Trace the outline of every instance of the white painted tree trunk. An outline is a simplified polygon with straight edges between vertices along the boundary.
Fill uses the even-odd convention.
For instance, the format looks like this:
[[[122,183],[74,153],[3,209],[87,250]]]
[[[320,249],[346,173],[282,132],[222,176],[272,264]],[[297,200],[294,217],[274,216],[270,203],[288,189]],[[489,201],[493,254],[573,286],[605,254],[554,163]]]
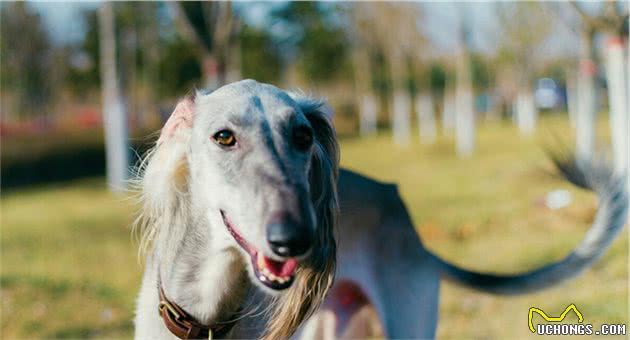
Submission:
[[[591,161],[595,150],[595,128],[596,106],[596,92],[594,74],[595,76],[595,66],[591,60],[581,60],[580,73],[578,79],[578,107],[576,123],[576,156],[578,160],[587,162]]]
[[[361,96],[361,104],[359,109],[360,129],[360,136],[366,136],[375,134],[377,130],[377,125],[378,103],[374,95],[370,93],[371,94],[365,94]]]
[[[471,72],[469,47],[470,41],[466,38],[471,35],[465,20],[459,30],[459,52],[456,61],[455,111],[455,128],[456,150],[459,157],[466,158],[471,157],[475,148],[475,140],[476,136],[475,129],[475,118],[474,91],[472,81],[472,72]]]
[[[628,116],[626,92],[626,80],[624,62],[624,54],[623,41],[619,38],[615,37],[610,40],[607,47],[606,70],[608,89],[609,113],[613,159],[615,170],[618,174],[623,174],[628,168],[628,137],[630,133],[628,129]]]
[[[119,192],[126,189],[126,183],[129,173],[129,146],[126,113],[124,102],[122,98],[118,81],[116,54],[115,26],[112,4],[106,1],[102,5],[99,10],[100,56],[100,63],[102,83],[102,93],[103,123],[105,138],[107,173],[107,180],[110,191]]]
[[[535,106],[534,97],[530,89],[521,89],[517,95],[516,104],[516,123],[520,131],[521,135],[528,136],[534,133],[538,114],[537,109]]]
[[[393,102],[393,132],[394,142],[401,146],[409,145],[410,135],[410,112],[411,106],[409,94],[402,90],[399,90],[394,93]]]
[[[419,126],[419,136],[421,144],[431,144],[435,143],[437,135],[436,130],[436,121],[433,103],[431,95],[427,93],[423,93],[418,96],[416,102],[417,118]]]
[[[452,136],[455,125],[455,108],[454,97],[453,93],[449,91],[444,93],[443,100],[442,123],[442,129],[444,134],[448,136]]]
[[[594,30],[584,30],[581,35],[581,44],[579,69],[577,89],[578,93],[578,107],[576,123],[576,156],[578,162],[591,162],[595,149],[595,127],[597,108],[596,88],[595,77],[597,73],[597,66],[594,60],[596,55],[593,50]]]
[[[630,41],[627,42],[626,61],[626,130],[630,135],[630,111],[630,92]],[[630,155],[629,157],[627,166],[627,171],[626,175],[627,181],[627,192],[630,193]],[[630,149],[630,136],[627,136],[627,142],[626,146]],[[627,224],[630,223],[630,209],[628,209],[628,220]],[[627,6],[628,12],[630,18],[630,6]],[[629,236],[630,236],[630,228],[627,228]],[[630,301],[630,296],[628,297],[629,301]],[[630,309],[630,303],[629,306]]]
[[[377,130],[377,124],[379,105],[377,99],[372,90],[371,84],[372,80],[370,66],[370,57],[367,48],[360,48],[354,47],[352,55],[353,61],[356,104],[358,109],[359,121],[359,130],[361,137],[375,134]]]
[[[577,84],[577,77],[572,74],[571,75],[567,75],[566,88],[567,103],[567,107],[568,115],[571,127],[574,128],[576,127],[576,122],[578,114],[579,100],[578,92],[576,82]]]
[[[474,102],[472,87],[458,86],[456,93],[455,105],[456,109],[456,123],[455,127],[456,137],[456,147],[458,156],[466,158],[472,156],[475,146],[475,125]]]

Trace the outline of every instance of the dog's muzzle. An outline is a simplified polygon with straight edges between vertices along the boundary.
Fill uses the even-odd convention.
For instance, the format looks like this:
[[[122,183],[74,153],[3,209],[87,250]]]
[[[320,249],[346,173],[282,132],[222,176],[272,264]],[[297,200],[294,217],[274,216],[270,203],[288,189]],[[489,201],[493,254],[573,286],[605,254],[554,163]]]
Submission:
[[[314,232],[312,226],[307,223],[300,223],[296,221],[287,213],[281,213],[274,216],[266,229],[266,236],[271,250],[277,255],[281,257],[297,257],[302,256],[308,253],[312,246],[314,237]]]
[[[299,263],[297,259],[290,257],[284,257],[280,260],[276,260],[266,256],[262,250],[257,249],[244,238],[222,210],[221,212],[222,218],[227,229],[240,247],[249,254],[255,277],[263,284],[268,287],[275,290],[281,290],[290,287],[294,279],[297,268]]]

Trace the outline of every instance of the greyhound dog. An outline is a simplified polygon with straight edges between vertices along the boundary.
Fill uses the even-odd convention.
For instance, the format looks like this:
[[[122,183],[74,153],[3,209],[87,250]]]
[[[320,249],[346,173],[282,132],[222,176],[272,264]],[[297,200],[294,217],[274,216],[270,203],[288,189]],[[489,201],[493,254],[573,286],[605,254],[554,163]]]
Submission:
[[[244,80],[224,86],[211,93],[198,92],[181,100],[163,129],[156,145],[141,164],[138,182],[143,206],[137,225],[141,235],[141,247],[146,255],[146,267],[137,304],[136,339],[200,338],[263,338],[267,339],[365,337],[377,332],[389,338],[434,338],[437,324],[440,277],[483,291],[498,294],[519,294],[545,288],[577,275],[599,258],[623,227],[627,213],[628,200],[623,183],[604,166],[578,166],[559,160],[560,169],[570,181],[594,191],[599,195],[599,208],[592,226],[581,243],[563,260],[523,274],[508,276],[472,272],[444,261],[424,248],[395,185],[381,183],[350,171],[338,170],[339,154],[330,111],[324,102],[251,80]],[[376,322],[364,322],[364,318],[378,318]]]

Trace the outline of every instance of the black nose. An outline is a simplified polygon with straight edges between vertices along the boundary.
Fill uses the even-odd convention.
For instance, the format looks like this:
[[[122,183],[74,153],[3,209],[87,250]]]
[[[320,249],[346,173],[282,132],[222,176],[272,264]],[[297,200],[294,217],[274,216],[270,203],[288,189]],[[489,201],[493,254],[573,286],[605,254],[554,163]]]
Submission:
[[[271,223],[267,226],[267,240],[273,252],[278,255],[284,257],[291,257],[303,255],[308,252],[312,244],[313,236],[313,232],[309,226],[295,221],[286,214],[280,217],[273,219]]]

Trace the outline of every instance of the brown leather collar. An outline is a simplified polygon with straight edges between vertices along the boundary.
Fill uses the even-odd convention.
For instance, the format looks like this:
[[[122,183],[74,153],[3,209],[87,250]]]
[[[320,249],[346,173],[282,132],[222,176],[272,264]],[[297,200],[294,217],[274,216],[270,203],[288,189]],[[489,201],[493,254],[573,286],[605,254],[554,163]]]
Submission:
[[[235,324],[235,321],[217,324],[213,326],[209,326],[198,323],[194,318],[175,303],[168,300],[162,287],[160,280],[158,280],[159,299],[160,299],[158,310],[168,330],[180,339],[212,339],[225,337]],[[230,319],[236,320],[236,316]]]

